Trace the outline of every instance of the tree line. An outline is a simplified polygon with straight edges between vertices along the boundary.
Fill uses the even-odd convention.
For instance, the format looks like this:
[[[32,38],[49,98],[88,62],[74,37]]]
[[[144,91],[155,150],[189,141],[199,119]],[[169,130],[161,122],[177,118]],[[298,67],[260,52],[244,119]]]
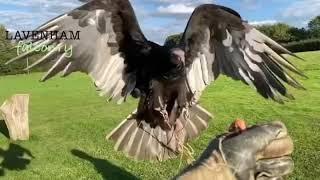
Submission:
[[[8,40],[7,37],[7,30],[5,26],[4,25],[0,25],[0,75],[11,75],[25,73],[27,72],[23,70],[27,65],[26,60],[22,60],[14,62],[8,65],[5,64],[7,61],[17,56],[17,49],[16,47],[17,43],[13,41]],[[35,54],[35,56],[34,57],[29,59],[29,64],[33,63],[38,57],[39,59],[40,54]],[[44,69],[40,67],[41,68],[36,68],[31,71],[41,71]]]
[[[308,39],[319,39],[320,37],[320,16],[317,16],[309,22],[306,28],[300,28],[294,27],[284,23],[278,23],[271,25],[265,25],[257,26],[256,28],[279,43],[287,43],[295,41],[300,41]]]
[[[20,63],[14,63],[14,65],[9,65],[11,66],[5,65],[5,62],[12,58],[16,56],[16,51],[14,48],[14,44],[8,40],[6,38],[6,30],[5,26],[1,25],[0,26],[0,75],[7,74],[15,74],[18,70],[22,68],[23,70],[23,65]]]

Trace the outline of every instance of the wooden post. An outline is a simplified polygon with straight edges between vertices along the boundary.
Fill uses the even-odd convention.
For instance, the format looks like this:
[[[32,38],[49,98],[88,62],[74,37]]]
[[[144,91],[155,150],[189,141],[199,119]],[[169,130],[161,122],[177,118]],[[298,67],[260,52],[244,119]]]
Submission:
[[[28,115],[29,95],[27,94],[17,94],[15,95],[14,95],[9,99],[4,102],[0,108],[0,112],[2,115],[4,119],[9,132],[10,139],[14,140],[28,140],[29,138],[29,128]]]

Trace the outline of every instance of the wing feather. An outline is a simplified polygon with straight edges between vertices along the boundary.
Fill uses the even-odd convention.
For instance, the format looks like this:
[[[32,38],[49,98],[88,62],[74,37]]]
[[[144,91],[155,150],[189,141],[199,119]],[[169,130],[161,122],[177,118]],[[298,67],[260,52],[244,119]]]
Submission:
[[[228,76],[236,80],[240,80],[246,84],[256,89],[259,94],[266,98],[270,98],[280,103],[284,102],[283,97],[290,99],[294,99],[292,95],[288,92],[286,86],[282,83],[286,83],[296,88],[303,89],[303,86],[290,75],[290,72],[306,77],[300,70],[284,57],[281,53],[288,54],[295,57],[298,57],[286,49],[242,20],[238,13],[225,7],[205,4],[207,5],[202,5],[195,9],[189,21],[184,33],[180,45],[186,50],[186,64],[188,65],[187,80],[189,87],[193,93],[199,92],[201,93],[210,82],[217,78],[220,73]],[[208,78],[213,75],[213,79]]]
[[[45,81],[56,75],[57,73],[62,72],[62,77],[67,76],[76,71],[84,72],[90,76],[101,91],[100,95],[107,95],[110,100],[114,98],[117,100],[124,99],[130,91],[125,89],[130,82],[130,89],[136,83],[131,81],[137,78],[132,78],[128,81],[128,77],[134,76],[137,70],[136,67],[128,67],[128,64],[134,64],[136,58],[132,58],[125,49],[133,49],[140,50],[141,45],[148,47],[149,43],[142,33],[139,26],[132,8],[128,0],[97,0],[90,1],[85,4],[42,25],[36,30],[39,31],[38,37],[41,37],[41,32],[46,31],[56,31],[57,35],[55,37],[46,39],[28,40],[26,42],[34,44],[33,48],[8,61],[6,64],[34,55],[39,47],[54,44],[54,48],[27,68],[25,69],[30,69],[40,65],[48,64],[52,66],[40,81]],[[56,37],[61,37],[62,34],[71,30],[74,33],[79,32],[79,38],[71,39],[57,39]],[[137,40],[140,45],[135,44]]]

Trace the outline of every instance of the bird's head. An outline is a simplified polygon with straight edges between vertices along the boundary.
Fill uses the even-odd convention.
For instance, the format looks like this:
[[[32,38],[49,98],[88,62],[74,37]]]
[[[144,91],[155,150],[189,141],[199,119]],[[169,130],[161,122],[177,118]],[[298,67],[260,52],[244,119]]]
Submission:
[[[182,49],[178,48],[174,48],[170,50],[170,59],[172,63],[178,65],[183,65],[184,67],[185,63],[185,53]]]

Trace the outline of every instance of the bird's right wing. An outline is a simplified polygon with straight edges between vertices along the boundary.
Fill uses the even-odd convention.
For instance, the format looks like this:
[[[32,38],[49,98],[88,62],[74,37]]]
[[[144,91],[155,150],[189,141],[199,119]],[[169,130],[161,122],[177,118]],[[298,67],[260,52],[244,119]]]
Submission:
[[[281,53],[296,56],[283,47],[242,20],[239,14],[233,10],[222,6],[207,4],[196,8],[191,17],[185,30],[182,40],[182,47],[186,53],[186,62],[188,69],[187,77],[189,86],[192,93],[199,94],[213,81],[221,74],[223,74],[236,80],[240,80],[246,84],[256,89],[259,94],[266,98],[270,98],[280,103],[283,103],[282,95],[293,100],[293,96],[288,93],[287,88],[283,85],[286,83],[296,88],[304,88],[290,75],[289,71],[303,76],[303,73],[285,58]]]
[[[139,52],[149,47],[146,39],[141,31],[133,10],[128,0],[94,0],[88,2],[82,6],[51,20],[38,28],[37,39],[28,41],[28,43],[32,42],[33,48],[17,57],[7,62],[8,63],[27,57],[32,56],[36,50],[44,46],[53,47],[49,52],[25,69],[29,69],[39,65],[48,64],[52,66],[40,81],[45,81],[62,71],[62,77],[66,76],[76,71],[87,73],[93,80],[97,88],[101,90],[101,95],[106,95],[109,99],[122,100],[135,88],[136,80],[135,69],[131,65],[136,63],[129,60],[136,59],[128,56],[132,54],[139,56]],[[56,31],[58,33],[46,39],[41,38],[43,32],[52,32]],[[69,33],[74,33],[73,36],[79,36],[73,39]]]

